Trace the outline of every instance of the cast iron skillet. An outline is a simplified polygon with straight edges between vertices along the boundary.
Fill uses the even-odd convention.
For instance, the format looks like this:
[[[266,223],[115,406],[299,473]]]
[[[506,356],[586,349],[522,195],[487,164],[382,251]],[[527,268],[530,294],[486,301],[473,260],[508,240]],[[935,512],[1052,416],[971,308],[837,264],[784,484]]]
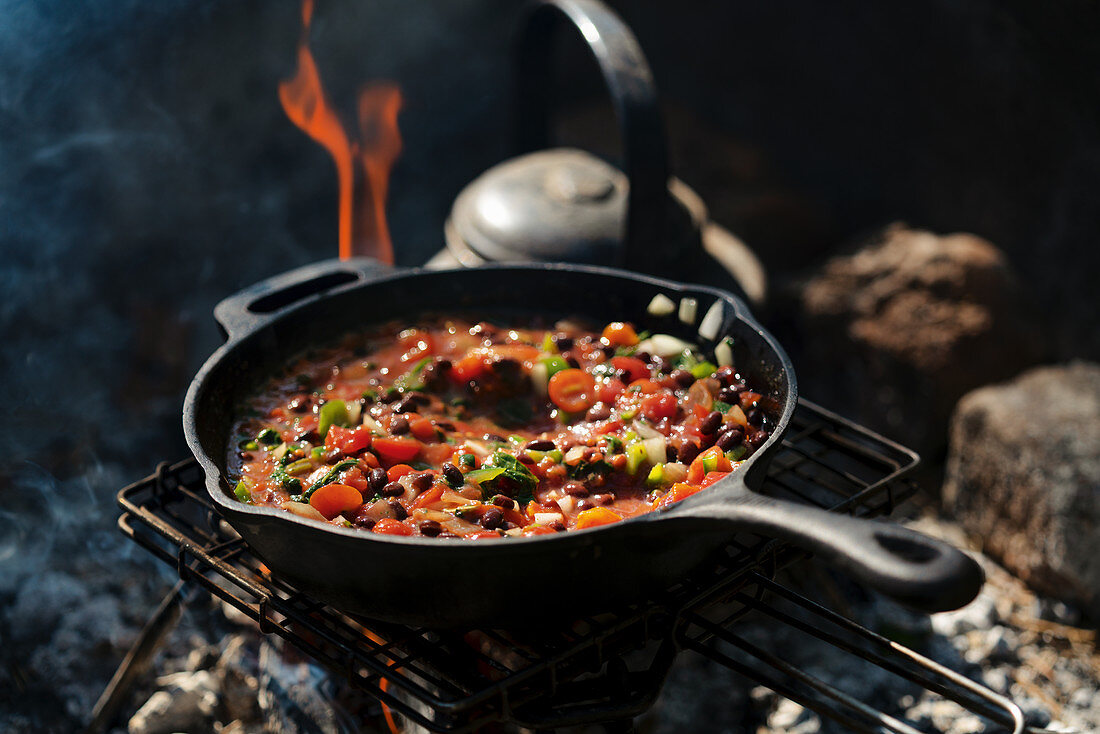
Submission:
[[[190,387],[184,407],[184,428],[190,447],[206,473],[208,491],[223,516],[272,570],[325,602],[375,618],[439,627],[462,624],[505,624],[601,611],[662,592],[742,530],[783,538],[805,548],[903,603],[930,611],[953,609],[972,600],[984,579],[975,561],[948,545],[893,524],[852,518],[770,498],[754,492],[796,406],[795,378],[789,360],[772,337],[758,325],[740,300],[719,290],[670,282],[605,268],[552,264],[502,266],[446,271],[386,270],[369,260],[324,261],[266,280],[220,303],[214,313],[228,340],[204,365]],[[324,525],[275,509],[243,504],[234,499],[225,472],[234,407],[305,348],[329,343],[349,332],[391,319],[414,320],[419,312],[476,311],[501,319],[528,314],[589,317],[595,322],[629,320],[686,337],[706,350],[713,346],[673,317],[658,323],[645,310],[656,293],[697,298],[700,317],[715,301],[722,303],[723,323],[719,337],[733,337],[736,365],[753,386],[774,396],[781,407],[768,442],[726,479],[672,507],[609,526],[548,536],[478,542],[381,535]]]

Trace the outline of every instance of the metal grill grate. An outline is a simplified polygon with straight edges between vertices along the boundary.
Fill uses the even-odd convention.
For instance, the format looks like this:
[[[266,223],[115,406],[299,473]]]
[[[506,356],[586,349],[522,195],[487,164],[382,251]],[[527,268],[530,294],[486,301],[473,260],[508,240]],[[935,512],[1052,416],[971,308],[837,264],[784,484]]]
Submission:
[[[118,522],[125,533],[155,555],[176,566],[181,579],[203,589],[255,619],[265,633],[278,634],[360,689],[420,726],[433,731],[468,732],[491,722],[509,722],[539,730],[580,723],[628,720],[650,707],[678,650],[692,649],[856,730],[908,732],[912,729],[782,662],[729,631],[731,623],[751,612],[770,616],[917,683],[1016,731],[1023,731],[1019,710],[1010,702],[903,647],[886,640],[773,582],[775,571],[803,554],[778,542],[747,536],[731,544],[712,566],[648,602],[533,634],[494,629],[435,631],[355,618],[315,601],[269,573],[230,528],[219,519],[205,493],[201,469],[191,460],[159,467],[156,474],[121,491],[117,497],[124,512]],[[887,513],[913,489],[904,476],[918,464],[918,455],[803,400],[781,449],[772,461],[763,491],[837,511],[869,516]],[[767,597],[779,598],[800,608],[801,617],[779,610]]]

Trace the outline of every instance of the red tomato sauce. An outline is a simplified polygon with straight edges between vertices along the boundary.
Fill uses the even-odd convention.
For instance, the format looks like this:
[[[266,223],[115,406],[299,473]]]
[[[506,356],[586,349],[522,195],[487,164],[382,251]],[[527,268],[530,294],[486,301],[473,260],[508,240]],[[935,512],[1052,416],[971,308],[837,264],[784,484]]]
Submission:
[[[482,539],[543,534],[610,524],[681,500],[716,482],[765,442],[776,402],[750,389],[732,366],[717,367],[688,346],[683,354],[662,357],[650,353],[632,325],[615,322],[596,332],[566,321],[547,328],[509,328],[486,323],[439,319],[411,326],[392,324],[303,357],[240,408],[229,456],[238,500],[278,508],[319,521],[383,534]]]

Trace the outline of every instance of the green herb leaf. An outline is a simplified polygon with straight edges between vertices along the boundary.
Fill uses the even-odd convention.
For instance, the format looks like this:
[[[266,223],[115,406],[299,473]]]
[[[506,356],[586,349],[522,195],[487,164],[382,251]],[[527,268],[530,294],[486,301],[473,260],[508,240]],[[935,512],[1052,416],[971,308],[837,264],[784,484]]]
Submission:
[[[534,498],[534,492],[539,482],[532,472],[514,456],[501,451],[496,451],[485,463],[481,472],[488,468],[499,468],[504,470],[491,480],[480,482],[483,491],[488,497],[492,494],[507,494],[523,506]]]
[[[334,466],[319,480],[314,484],[310,488],[304,495],[307,499],[317,490],[322,487],[334,482],[340,473],[345,470],[358,465],[358,459],[345,459]]]
[[[595,476],[605,476],[613,471],[612,466],[607,462],[602,460],[594,462],[582,461],[573,466],[568,466],[568,473],[571,478],[580,481],[585,481],[590,479]]]
[[[730,410],[732,406],[725,402],[717,400],[713,401],[712,409],[724,414]]]
[[[282,442],[281,437],[278,432],[269,427],[260,431],[256,438],[258,442],[269,446],[276,445]]]

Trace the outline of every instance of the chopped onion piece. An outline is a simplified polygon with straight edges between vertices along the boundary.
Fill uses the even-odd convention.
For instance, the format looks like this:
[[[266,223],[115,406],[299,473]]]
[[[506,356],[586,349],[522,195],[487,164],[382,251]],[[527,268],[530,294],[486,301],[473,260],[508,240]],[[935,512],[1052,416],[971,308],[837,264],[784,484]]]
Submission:
[[[272,451],[271,455],[273,459],[277,461],[283,458],[283,456],[288,452],[288,445],[284,442]]]
[[[722,301],[715,301],[707,311],[702,320],[698,329],[698,333],[703,339],[712,340],[716,338],[722,325],[723,305]]]
[[[695,320],[698,304],[697,300],[693,298],[685,298],[680,299],[678,319],[685,324],[693,324]]]
[[[381,436],[387,435],[387,433],[383,427],[367,412],[363,410],[362,417],[362,425],[368,427],[371,432]]]
[[[549,525],[556,522],[562,521],[563,517],[560,513],[550,512],[541,512],[534,514],[535,523],[542,525]]]
[[[666,316],[676,312],[676,303],[663,294],[656,294],[647,307],[647,313],[654,316]]]
[[[687,478],[688,470],[687,466],[678,462],[666,463],[663,470],[663,477],[666,482],[671,483],[682,482]]]
[[[463,445],[468,451],[483,459],[488,457],[491,453],[491,452],[482,442],[468,438]]]
[[[356,401],[347,401],[346,408],[348,419],[348,424],[353,426],[359,423],[362,410],[362,405]]]
[[[733,365],[732,341],[729,337],[726,337],[716,346],[714,351],[716,359],[720,367],[727,367]]]
[[[556,500],[556,502],[563,512],[564,513],[571,512],[575,507],[576,503],[576,499],[569,495],[567,495]]]
[[[328,522],[322,513],[309,504],[292,501],[287,501],[282,503],[281,508],[299,516],[310,519],[318,520],[322,522]]]
[[[549,378],[547,365],[541,361],[537,361],[533,366],[530,373],[530,379],[535,392],[540,396],[546,396],[548,391],[548,384]]]
[[[685,349],[690,347],[690,344],[670,335],[664,334],[656,334],[638,344],[636,350],[665,358],[674,357],[680,355]]]
[[[504,531],[506,535],[512,537],[517,537],[523,535],[523,528],[519,527],[515,527]]]
[[[644,439],[661,438],[665,436],[641,419],[637,419],[633,421],[632,426],[636,432]]]
[[[646,452],[648,461],[652,464],[657,464],[666,461],[666,442],[663,436],[647,439],[643,442]]]
[[[569,464],[573,464],[582,459],[583,458],[588,447],[582,445],[580,446],[574,446],[567,451],[564,457],[564,463]]]

